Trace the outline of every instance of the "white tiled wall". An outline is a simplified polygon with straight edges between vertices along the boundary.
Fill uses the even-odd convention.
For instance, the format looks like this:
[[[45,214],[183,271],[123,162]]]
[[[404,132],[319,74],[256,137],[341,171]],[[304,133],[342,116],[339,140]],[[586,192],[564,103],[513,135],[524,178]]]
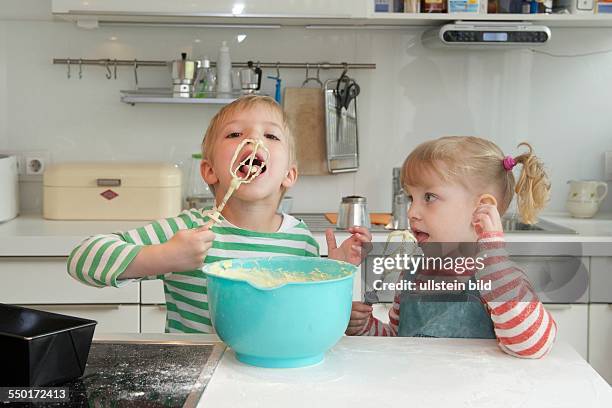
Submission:
[[[16,1],[3,1],[0,17],[0,150],[49,150],[54,161],[81,160],[161,160],[179,163],[186,162],[191,152],[197,151],[204,129],[217,108],[213,106],[139,105],[133,107],[119,102],[119,90],[134,88],[133,73],[129,68],[119,67],[119,80],[106,80],[103,68],[86,66],[82,79],[66,79],[66,66],[51,65],[52,57],[174,59],[186,50],[190,56],[215,58],[219,42],[230,39],[232,58],[237,61],[349,61],[377,63],[376,71],[353,71],[362,91],[358,101],[361,157],[361,170],[355,174],[320,177],[302,177],[293,191],[295,211],[335,210],[342,194],[356,193],[368,196],[370,211],[390,209],[391,167],[400,165],[407,153],[418,143],[444,134],[477,135],[494,139],[508,154],[516,154],[515,145],[522,140],[530,140],[549,168],[554,186],[550,210],[562,210],[567,190],[566,181],[575,178],[603,178],[603,151],[612,150],[612,119],[610,103],[612,52],[565,58],[519,50],[503,52],[425,50],[419,40],[422,29],[386,30],[319,30],[295,28],[249,30],[227,29],[104,27],[90,31],[79,29],[69,22],[43,21],[51,2],[40,0]],[[567,55],[612,49],[612,29],[554,29],[552,43],[543,50],[550,53]],[[170,75],[165,68],[141,68],[138,75],[142,86],[167,86]],[[283,85],[300,86],[304,71],[282,70]],[[29,183],[22,188],[36,197],[41,185]],[[273,81],[264,79],[264,90],[273,92]],[[602,210],[612,211],[612,198],[607,198]],[[235,38],[239,32],[248,36],[240,45]],[[25,205],[36,206],[36,198],[24,200]],[[339,72],[322,72],[324,80]],[[312,199],[312,191],[317,191],[317,200]]]

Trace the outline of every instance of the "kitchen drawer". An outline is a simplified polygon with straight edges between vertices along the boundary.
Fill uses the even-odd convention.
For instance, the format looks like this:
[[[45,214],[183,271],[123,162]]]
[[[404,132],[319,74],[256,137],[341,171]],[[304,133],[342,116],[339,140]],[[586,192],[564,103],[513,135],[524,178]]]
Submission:
[[[115,305],[21,305],[25,307],[56,313],[96,320],[98,323],[94,333],[138,333],[140,329],[140,309],[139,305],[121,305],[117,304]]]
[[[141,317],[141,333],[165,333],[166,311],[166,307],[163,305],[142,305],[140,309]]]
[[[589,362],[598,373],[612,385],[612,303],[608,304],[593,304],[589,305],[590,309],[589,324]]]
[[[589,303],[589,257],[545,256],[512,256],[511,260],[526,274],[531,284],[542,302],[547,303]]]
[[[110,303],[115,304],[124,303],[139,303],[140,297],[139,283],[132,283],[120,288],[98,288],[85,285],[68,275],[66,267],[67,258],[61,257],[0,257],[0,277],[3,283],[0,287],[0,302],[18,304],[87,304]]]
[[[612,257],[591,257],[591,275],[590,298],[592,303],[612,303]],[[610,363],[612,366],[612,361]]]
[[[159,279],[154,280],[143,280],[140,282],[141,286],[141,303],[154,305],[165,304],[165,298],[163,281]]]
[[[556,341],[561,341],[569,344],[586,360],[588,356],[588,334],[589,314],[588,305],[576,304],[548,304],[544,306],[552,315],[557,325],[557,337]]]

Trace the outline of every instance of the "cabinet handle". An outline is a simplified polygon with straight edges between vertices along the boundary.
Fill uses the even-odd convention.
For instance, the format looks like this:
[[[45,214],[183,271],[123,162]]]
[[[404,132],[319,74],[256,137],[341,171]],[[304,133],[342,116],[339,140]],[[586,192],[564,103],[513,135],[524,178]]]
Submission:
[[[121,186],[121,179],[108,179],[100,178],[96,180],[97,186],[102,187],[117,187]]]
[[[29,305],[34,307],[39,306],[44,306],[44,308],[49,310],[66,309],[66,308],[71,309],[82,309],[107,310],[111,309],[116,310],[122,305],[116,304],[89,304],[85,305],[77,304],[68,304],[64,305],[51,305],[53,306],[45,305]]]
[[[568,258],[579,258],[584,262],[584,257],[579,256],[565,255],[542,256],[520,255],[511,255],[510,258],[515,262],[525,261],[530,262],[539,262],[543,261],[548,262],[552,261],[553,262],[565,261]]]
[[[570,304],[545,304],[545,308],[551,310],[567,310],[572,308],[572,305]]]

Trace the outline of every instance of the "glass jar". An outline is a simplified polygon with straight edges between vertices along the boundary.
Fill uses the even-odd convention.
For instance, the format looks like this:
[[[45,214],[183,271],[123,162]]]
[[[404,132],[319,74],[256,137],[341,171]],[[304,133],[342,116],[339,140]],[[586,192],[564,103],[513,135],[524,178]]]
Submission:
[[[215,200],[214,195],[207,184],[204,181],[200,173],[200,165],[202,158],[202,153],[193,153],[192,157],[186,195],[186,205],[188,209],[195,208],[207,208],[215,205]]]

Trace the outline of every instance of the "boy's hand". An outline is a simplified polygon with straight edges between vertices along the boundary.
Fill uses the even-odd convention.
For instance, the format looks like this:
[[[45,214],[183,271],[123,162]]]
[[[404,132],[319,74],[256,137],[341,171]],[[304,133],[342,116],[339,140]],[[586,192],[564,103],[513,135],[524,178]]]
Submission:
[[[503,228],[501,218],[496,206],[489,204],[484,204],[477,207],[473,214],[472,223],[478,236],[479,236],[487,232],[503,232]]]
[[[350,319],[348,326],[345,332],[346,335],[355,335],[362,331],[363,328],[366,324],[372,313],[372,307],[361,302],[354,301],[352,304]]]
[[[350,227],[348,230],[352,235],[341,244],[338,248],[333,230],[329,227],[326,231],[326,239],[328,247],[328,258],[347,262],[356,265],[360,265],[362,261],[362,255],[366,255],[369,250],[369,244],[366,248],[366,251],[363,251],[364,244],[371,242],[372,236],[368,229],[364,227]]]
[[[194,270],[202,267],[204,258],[211,247],[215,236],[213,232],[208,229],[208,225],[198,228],[178,231],[171,239],[164,244],[167,254],[174,266],[172,270],[177,272]]]

